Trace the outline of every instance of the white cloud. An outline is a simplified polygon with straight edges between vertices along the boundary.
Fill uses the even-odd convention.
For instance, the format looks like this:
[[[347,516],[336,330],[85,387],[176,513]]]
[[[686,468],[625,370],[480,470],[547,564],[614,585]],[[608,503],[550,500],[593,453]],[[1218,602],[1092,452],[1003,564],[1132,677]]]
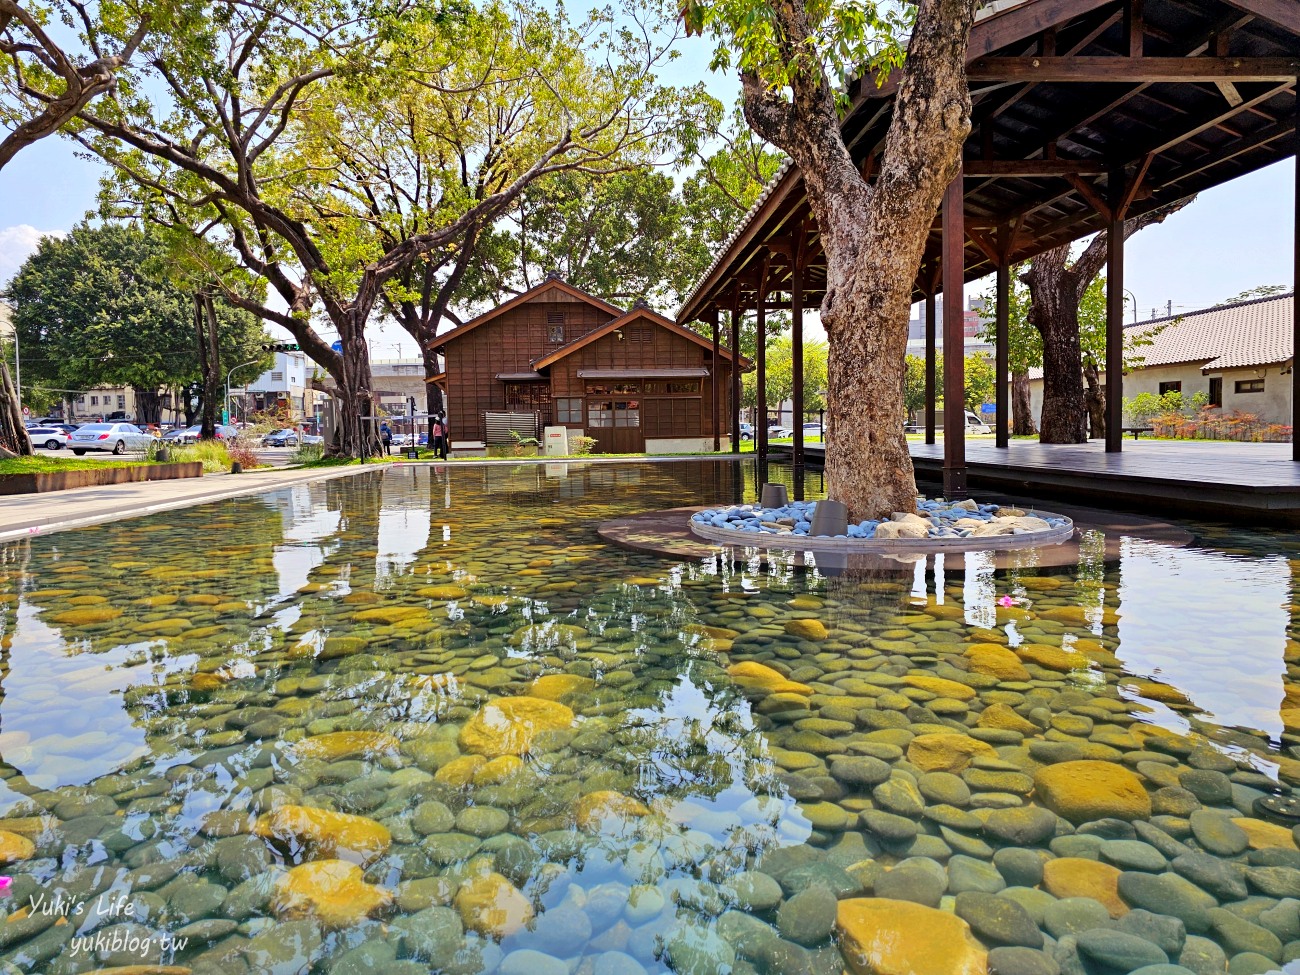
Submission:
[[[6,285],[28,257],[35,252],[41,239],[47,236],[61,237],[65,236],[65,231],[41,231],[29,225],[23,224],[0,229],[0,286]]]

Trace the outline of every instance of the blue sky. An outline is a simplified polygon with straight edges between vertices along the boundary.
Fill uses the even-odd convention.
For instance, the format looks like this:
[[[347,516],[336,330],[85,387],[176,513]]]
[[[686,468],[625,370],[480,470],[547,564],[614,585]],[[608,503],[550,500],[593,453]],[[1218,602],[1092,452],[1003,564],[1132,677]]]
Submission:
[[[1126,287],[1135,295],[1140,318],[1150,317],[1153,307],[1163,313],[1171,301],[1175,312],[1208,306],[1261,284],[1293,285],[1295,168],[1293,159],[1212,190],[1162,225],[1142,232],[1129,241]],[[94,207],[99,165],[76,157],[71,143],[52,137],[22,151],[0,174],[0,286],[8,279],[34,247],[41,233],[65,232]],[[698,38],[682,43],[683,56],[669,70],[676,84],[704,80],[715,96],[729,102],[738,88],[732,78],[707,73],[708,46]],[[388,358],[410,342],[398,328],[391,326],[375,333],[377,355]],[[967,293],[979,294],[985,285],[976,282]]]

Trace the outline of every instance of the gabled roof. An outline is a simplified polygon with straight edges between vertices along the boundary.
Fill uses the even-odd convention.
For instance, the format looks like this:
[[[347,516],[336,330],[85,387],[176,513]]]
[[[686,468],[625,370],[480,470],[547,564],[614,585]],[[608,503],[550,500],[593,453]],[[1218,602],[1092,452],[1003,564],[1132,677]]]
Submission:
[[[712,351],[712,343],[696,332],[686,328],[642,305],[637,305],[625,313],[593,331],[532,362],[533,367],[538,370],[544,369],[601,338],[639,319],[643,319],[668,330],[708,350]],[[719,352],[727,359],[733,358],[731,351],[720,345]],[[740,357],[741,368],[748,366],[748,360]]]
[[[1294,302],[1291,293],[1224,305],[1128,327],[1125,333],[1131,337],[1151,335],[1151,344],[1137,348],[1136,354],[1141,355],[1143,367],[1199,362],[1203,371],[1272,365],[1290,360],[1293,355],[1293,336]]]
[[[584,302],[614,317],[624,315],[623,310],[613,305],[570,285],[554,275],[549,275],[542,283],[511,299],[491,310],[435,338],[431,348],[439,349],[509,311],[552,291],[559,291],[576,301]]]
[[[1136,338],[1149,337],[1151,343],[1134,348],[1134,355],[1142,358],[1136,369],[1192,363],[1205,372],[1239,368],[1263,367],[1287,362],[1293,358],[1293,336],[1294,302],[1291,293],[1222,305],[1175,316],[1141,322],[1126,327],[1126,337],[1130,343]],[[1029,370],[1030,378],[1041,379],[1043,370],[1036,368]]]

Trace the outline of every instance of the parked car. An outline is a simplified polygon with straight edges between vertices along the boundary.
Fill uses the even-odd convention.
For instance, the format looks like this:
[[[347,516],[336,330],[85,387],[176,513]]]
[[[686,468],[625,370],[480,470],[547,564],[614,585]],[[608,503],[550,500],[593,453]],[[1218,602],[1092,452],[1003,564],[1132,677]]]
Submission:
[[[815,422],[803,423],[803,433],[805,440],[810,439],[820,439],[822,436],[822,424]]]
[[[105,415],[105,422],[129,422],[133,420],[132,415],[124,411],[115,411]]]
[[[769,427],[768,432],[768,439],[783,439],[792,437],[792,431],[788,428],[781,426],[776,425]]]
[[[742,441],[746,441],[753,440],[754,434],[754,429],[752,424],[742,421],[740,424],[740,437]]]
[[[262,439],[260,444],[264,447],[292,447],[298,445],[298,432],[287,427],[267,434]]]
[[[69,433],[59,427],[49,426],[26,427],[26,433],[34,446],[42,446],[50,450],[60,449],[69,442]]]
[[[183,438],[188,428],[173,428],[162,433],[161,438],[166,444],[175,444],[184,443]]]
[[[83,425],[71,436],[69,445],[73,453],[79,456],[89,451],[107,451],[118,455],[128,450],[139,451],[145,450],[153,438],[132,424],[119,422],[117,423],[94,423]]]
[[[304,434],[301,439],[302,444],[307,445],[323,445],[325,441],[323,436]]]
[[[196,443],[200,438],[202,428],[201,424],[196,424],[178,432],[174,439],[165,436],[169,441],[183,444]],[[238,431],[232,426],[216,424],[214,428],[215,439],[221,440],[234,439],[238,436]]]
[[[983,422],[983,420],[972,411],[966,409],[965,413],[966,427],[966,433],[971,434],[990,434],[993,432],[990,426]]]

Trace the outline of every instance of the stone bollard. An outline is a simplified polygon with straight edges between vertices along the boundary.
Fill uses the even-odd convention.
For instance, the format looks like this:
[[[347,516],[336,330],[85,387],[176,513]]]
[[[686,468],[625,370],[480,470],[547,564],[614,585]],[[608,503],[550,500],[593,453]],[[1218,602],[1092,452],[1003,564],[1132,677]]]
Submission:
[[[761,489],[760,506],[765,509],[775,509],[783,507],[788,504],[788,497],[786,485],[777,483],[764,483]]]
[[[834,536],[847,534],[847,507],[842,503],[824,498],[816,504],[809,534],[813,536]]]
[[[155,452],[154,458],[156,463],[169,463],[169,452],[165,446],[160,446]]]
[[[242,473],[243,470],[241,462],[236,461],[232,462],[230,474],[237,474]]]

